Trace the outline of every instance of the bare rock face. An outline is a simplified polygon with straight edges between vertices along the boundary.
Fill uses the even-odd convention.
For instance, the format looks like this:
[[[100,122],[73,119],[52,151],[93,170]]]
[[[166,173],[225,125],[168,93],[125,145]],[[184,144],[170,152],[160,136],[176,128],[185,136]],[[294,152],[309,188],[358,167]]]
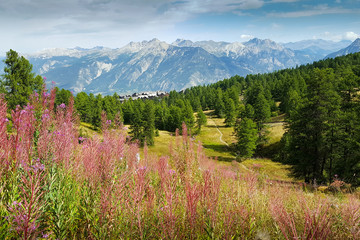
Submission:
[[[77,48],[71,49],[50,49],[34,54],[26,56],[34,66],[34,71],[46,77],[50,83],[54,81],[58,87],[71,90],[75,93],[83,91],[90,93],[112,94],[116,92],[120,94],[126,94],[134,92],[180,90],[194,86],[212,83],[236,75],[245,76],[249,74],[263,73],[309,63],[319,59],[301,51],[291,49],[267,39],[263,40],[256,38],[244,43],[237,42],[231,43],[223,42],[205,41],[195,42],[179,39],[171,44],[155,39],[150,41],[132,42],[122,48],[114,49],[99,47],[88,49]]]

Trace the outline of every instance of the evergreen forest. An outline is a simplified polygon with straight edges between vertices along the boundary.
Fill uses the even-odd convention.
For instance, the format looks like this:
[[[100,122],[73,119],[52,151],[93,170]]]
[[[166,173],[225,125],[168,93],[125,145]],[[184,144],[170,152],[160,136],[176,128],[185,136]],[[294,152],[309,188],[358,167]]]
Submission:
[[[105,96],[82,92],[75,94],[57,87],[46,89],[44,78],[32,72],[32,63],[11,49],[7,54],[0,86],[0,239],[360,239],[360,202],[359,198],[360,168],[360,53],[320,61],[290,69],[263,74],[236,76],[208,85],[192,87],[179,92],[173,91],[164,97],[120,101],[119,95]],[[232,129],[235,141],[225,147],[236,157],[236,161],[224,163],[206,156],[203,145],[194,141],[194,137],[205,131],[208,120],[213,118],[221,119],[224,128]],[[267,158],[281,166],[288,166],[292,181],[279,181],[262,172],[257,159]],[[170,132],[175,142],[167,142],[170,154],[166,156],[151,155],[148,150],[156,144],[155,139],[160,131]],[[269,145],[269,123],[272,119],[282,119],[285,131],[279,142]],[[85,124],[97,134],[90,135],[79,127]],[[250,159],[255,161],[250,168],[242,163]],[[323,192],[318,185],[327,186]],[[221,132],[217,126],[211,130]]]

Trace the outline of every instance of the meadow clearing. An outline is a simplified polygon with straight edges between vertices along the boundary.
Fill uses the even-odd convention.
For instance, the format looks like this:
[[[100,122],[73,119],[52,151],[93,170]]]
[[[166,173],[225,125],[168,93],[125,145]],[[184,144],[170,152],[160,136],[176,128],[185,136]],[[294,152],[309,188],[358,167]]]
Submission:
[[[94,132],[87,138],[79,135],[79,121],[74,111],[72,99],[68,106],[60,105],[54,110],[54,95],[33,96],[27,107],[13,111],[9,122],[5,100],[0,99],[0,179],[0,238],[5,239],[360,239],[360,206],[359,193],[341,192],[342,181],[335,181],[329,193],[306,187],[303,183],[294,181],[289,175],[288,167],[267,159],[250,159],[239,163],[224,142],[230,145],[233,141],[231,128],[224,127],[222,119],[212,117],[199,135],[194,138],[187,135],[187,128],[183,126],[183,136],[160,131],[154,146],[141,148],[130,141],[126,130],[122,124],[108,124],[104,118],[101,134]],[[282,131],[278,124],[270,128],[270,138],[275,139]]]

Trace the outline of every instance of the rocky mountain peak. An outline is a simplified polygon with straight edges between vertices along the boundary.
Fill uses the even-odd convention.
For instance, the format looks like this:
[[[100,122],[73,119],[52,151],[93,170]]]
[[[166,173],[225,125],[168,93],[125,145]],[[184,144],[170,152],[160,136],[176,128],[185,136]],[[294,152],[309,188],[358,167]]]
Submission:
[[[360,48],[360,38],[358,38],[349,46],[359,46]]]
[[[340,56],[346,55],[352,53],[360,52],[360,38],[358,38],[353,42],[349,45],[349,46],[338,51],[334,53],[328,55],[324,58],[334,58]]]

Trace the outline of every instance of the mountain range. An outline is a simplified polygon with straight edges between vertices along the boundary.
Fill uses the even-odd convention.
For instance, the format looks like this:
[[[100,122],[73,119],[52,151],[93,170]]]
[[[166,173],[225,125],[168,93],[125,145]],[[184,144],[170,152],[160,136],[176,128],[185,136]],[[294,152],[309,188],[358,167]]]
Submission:
[[[335,52],[330,54],[325,57],[327,58],[334,58],[340,56],[346,55],[351,53],[355,53],[360,51],[360,38],[358,38],[347,47]]]
[[[89,49],[78,48],[66,49],[59,48],[45,50],[34,54],[24,55],[33,65],[33,69],[36,73],[46,77],[48,86],[54,81],[58,87],[71,90],[75,93],[82,91],[95,94],[100,93],[105,95],[114,93],[123,94],[146,91],[160,91],[181,90],[193,86],[212,83],[236,75],[245,76],[249,74],[264,73],[308,63],[331,56],[336,52],[336,56],[359,50],[359,39],[352,43],[348,41],[335,42],[322,40],[309,40],[298,42],[281,44],[267,39],[263,40],[255,38],[244,43],[236,42],[230,43],[226,42],[204,41],[193,42],[189,40],[179,39],[170,44],[156,39],[150,41],[132,42],[121,48],[115,49],[100,47]]]

